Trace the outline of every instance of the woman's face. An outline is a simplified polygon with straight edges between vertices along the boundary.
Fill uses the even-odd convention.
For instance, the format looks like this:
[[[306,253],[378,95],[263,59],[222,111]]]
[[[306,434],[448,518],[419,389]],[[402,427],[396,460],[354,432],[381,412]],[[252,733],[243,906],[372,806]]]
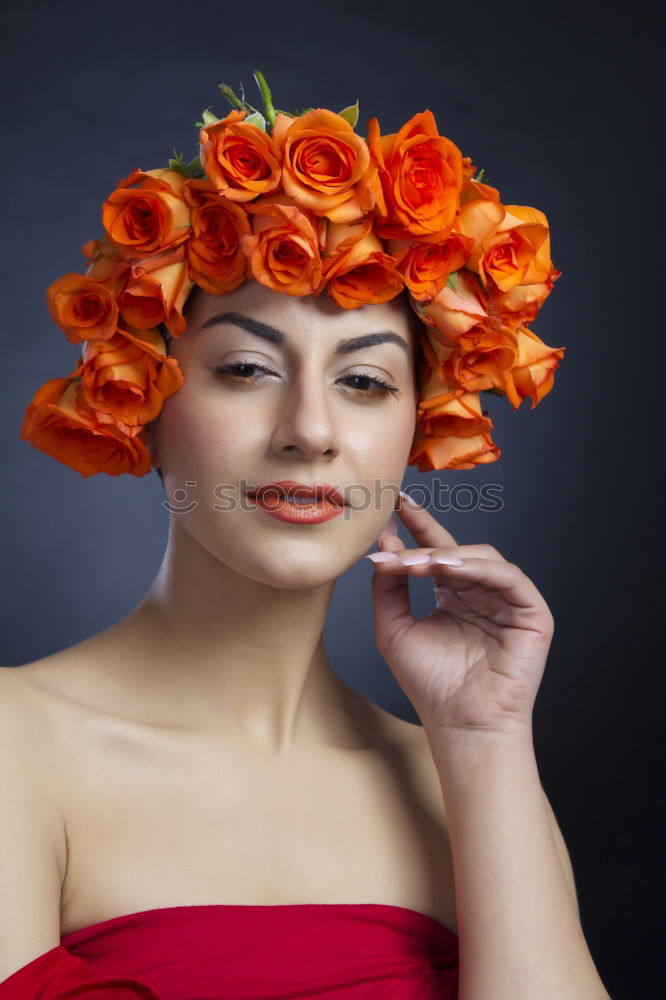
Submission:
[[[416,336],[403,295],[385,303],[344,310],[325,294],[316,299],[276,293],[249,279],[231,294],[211,295],[196,288],[187,303],[187,331],[171,341],[170,354],[177,359],[184,376],[184,387],[167,399],[159,416],[149,427],[154,465],[161,467],[166,496],[179,527],[219,559],[243,575],[272,586],[295,589],[318,586],[340,575],[372,545],[392,513],[413,438],[417,403],[414,379]],[[334,486],[347,503],[340,515],[318,523],[296,523],[274,518],[245,494],[263,485],[286,480]],[[374,343],[345,343],[374,334]],[[274,510],[278,499],[274,491],[269,497]],[[255,320],[255,333],[242,323]],[[224,366],[243,366],[224,373]],[[388,391],[373,379],[393,387]]]

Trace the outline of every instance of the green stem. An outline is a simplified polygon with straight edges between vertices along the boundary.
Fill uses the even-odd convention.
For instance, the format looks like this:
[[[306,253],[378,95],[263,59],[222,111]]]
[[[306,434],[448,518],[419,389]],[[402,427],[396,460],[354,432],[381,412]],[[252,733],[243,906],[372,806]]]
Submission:
[[[238,98],[231,87],[225,84],[218,84],[218,90],[229,100],[231,104],[242,110],[244,106],[243,102]]]
[[[257,70],[253,74],[260,89],[264,105],[265,118],[272,128],[276,115],[276,111],[272,103],[272,95],[265,79],[261,71]]]

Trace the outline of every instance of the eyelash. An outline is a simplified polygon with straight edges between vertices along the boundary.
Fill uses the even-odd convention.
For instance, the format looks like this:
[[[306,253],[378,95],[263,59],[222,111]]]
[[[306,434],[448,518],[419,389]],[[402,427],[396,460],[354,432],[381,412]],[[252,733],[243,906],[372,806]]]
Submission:
[[[374,390],[361,390],[351,386],[349,387],[353,393],[359,397],[373,397],[379,395],[386,397],[391,396],[397,399],[401,394],[399,389],[388,382],[367,373],[357,373],[346,377],[346,379],[359,378],[365,378],[374,383],[378,388]],[[214,368],[215,372],[222,374],[233,374],[237,368],[253,368],[271,375],[269,370],[262,366],[254,363],[241,363],[237,362]],[[250,376],[235,375],[244,381],[251,381]]]

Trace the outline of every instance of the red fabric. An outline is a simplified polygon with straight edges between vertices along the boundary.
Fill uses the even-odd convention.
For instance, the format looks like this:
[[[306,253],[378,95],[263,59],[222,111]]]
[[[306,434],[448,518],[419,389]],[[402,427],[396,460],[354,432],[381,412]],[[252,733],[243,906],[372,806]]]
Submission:
[[[36,958],[0,984],[0,1000],[211,1000],[291,1000],[320,997],[324,1000],[456,1000],[458,984],[458,937],[433,918],[404,907],[380,904],[219,905],[172,906],[119,916],[62,936],[60,945]]]

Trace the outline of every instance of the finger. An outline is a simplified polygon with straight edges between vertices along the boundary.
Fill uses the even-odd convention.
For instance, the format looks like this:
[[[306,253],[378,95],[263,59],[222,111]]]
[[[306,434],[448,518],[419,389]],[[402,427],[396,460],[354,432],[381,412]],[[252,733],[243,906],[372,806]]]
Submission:
[[[398,537],[398,544],[389,544],[389,537],[383,533],[380,537],[383,541],[382,551],[392,551],[400,554],[400,565],[404,565],[403,558],[408,559],[412,556],[428,556],[430,560],[415,564],[420,568],[427,567],[425,575],[432,571],[438,563],[438,559],[447,560],[451,558],[457,558],[464,559],[473,557],[478,558],[495,559],[506,563],[506,559],[492,546],[485,543],[479,543],[471,545],[440,547],[432,549],[420,548],[406,548]],[[390,536],[392,540],[396,536]],[[396,565],[392,563],[386,565]]]
[[[511,603],[498,591],[486,589],[483,585],[479,584],[461,589],[454,589],[450,581],[443,586],[437,588],[438,604],[454,614],[469,612],[503,625],[511,624],[514,620],[513,616],[524,614],[526,609],[516,607]]]
[[[383,552],[390,552],[399,553],[407,551],[405,548],[404,544],[398,535],[385,531],[379,536],[378,543],[378,548]]]
[[[532,581],[516,565],[503,560],[469,557],[464,559],[463,565],[449,565],[428,560],[422,563],[409,564],[406,560],[419,554],[411,550],[396,553],[397,557],[394,561],[384,562],[377,568],[383,577],[389,577],[407,575],[440,577],[457,592],[461,593],[474,586],[481,585],[487,590],[498,591],[506,601],[519,607],[543,607],[545,603],[542,596]],[[453,550],[446,550],[448,556],[453,557]],[[455,554],[465,547],[459,547],[455,549]]]
[[[377,540],[377,546],[380,551],[393,551],[405,547],[400,538],[398,532],[398,523],[396,517],[392,515],[387,524],[380,534]],[[386,543],[390,541],[397,542],[397,546]]]
[[[497,613],[488,615],[485,611],[481,612],[467,604],[465,600],[467,594],[463,593],[459,594],[446,583],[436,588],[437,602],[436,610],[430,614],[436,615],[444,613],[462,621],[475,625],[495,638],[499,638],[502,626],[497,619]],[[505,607],[509,606],[503,601]]]
[[[438,608],[445,612],[479,627],[495,638],[499,638],[505,629],[536,629],[543,630],[550,616],[546,604],[541,607],[527,606],[518,606],[506,600],[496,591],[486,590],[481,584],[463,589],[452,589],[450,583],[436,588]]]
[[[440,565],[439,572],[446,580],[448,584],[462,599],[467,591],[477,587],[496,592],[506,601],[515,606],[524,609],[544,609],[545,601],[534,583],[513,563],[473,557],[465,560],[462,566],[454,566]],[[396,563],[391,563],[386,566],[391,569]]]
[[[455,538],[422,506],[414,501],[404,492],[400,490],[400,495],[396,503],[395,509],[402,522],[408,529],[419,546],[432,548],[452,546],[457,544]]]
[[[415,620],[410,611],[409,581],[407,575],[388,577],[374,570],[371,584],[373,599],[373,609],[375,638],[378,649],[383,653],[399,635],[415,624]]]

